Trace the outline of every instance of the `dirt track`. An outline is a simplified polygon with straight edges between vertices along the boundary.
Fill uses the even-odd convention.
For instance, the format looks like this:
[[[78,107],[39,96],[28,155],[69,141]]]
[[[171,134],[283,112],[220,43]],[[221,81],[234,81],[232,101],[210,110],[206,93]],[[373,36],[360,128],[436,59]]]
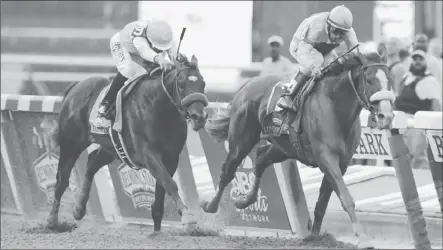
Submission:
[[[305,249],[332,248],[355,248],[355,246],[337,241],[330,235],[326,235],[314,240],[279,239],[273,238],[240,237],[224,236],[216,236],[212,233],[199,231],[191,233],[173,229],[165,229],[161,234],[153,234],[150,227],[131,226],[127,225],[117,227],[89,221],[82,221],[81,223],[61,222],[61,231],[65,232],[56,232],[45,229],[39,221],[25,221],[19,216],[5,214],[1,214],[1,249],[22,248],[87,248],[91,249],[110,248],[143,248],[147,249],[151,248],[158,249],[172,248],[191,249],[221,248],[228,249],[239,248],[243,249],[248,248],[301,248]]]

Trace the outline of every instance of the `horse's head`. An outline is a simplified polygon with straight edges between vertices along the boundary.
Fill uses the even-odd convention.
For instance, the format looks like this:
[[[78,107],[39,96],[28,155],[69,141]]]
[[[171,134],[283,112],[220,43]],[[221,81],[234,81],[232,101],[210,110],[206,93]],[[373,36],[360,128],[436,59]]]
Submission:
[[[387,61],[387,50],[384,45],[379,48],[380,54],[376,52],[367,54],[363,54],[358,51],[356,57],[360,62],[358,67],[355,67],[350,71],[349,76],[350,81],[357,95],[358,100],[364,108],[370,111],[376,124],[376,129],[387,129],[391,127],[391,124],[394,117],[393,108],[393,104],[395,100],[395,95],[392,88],[392,84],[393,80],[386,65]]]
[[[185,117],[190,121],[194,130],[197,131],[205,126],[208,115],[204,109],[208,104],[208,99],[204,93],[205,87],[205,82],[198,67],[198,59],[193,55],[190,62],[184,55],[179,54],[177,60],[173,60],[176,68],[169,73],[175,74],[173,77],[174,87],[172,91],[175,95],[173,98],[178,108],[185,113]]]

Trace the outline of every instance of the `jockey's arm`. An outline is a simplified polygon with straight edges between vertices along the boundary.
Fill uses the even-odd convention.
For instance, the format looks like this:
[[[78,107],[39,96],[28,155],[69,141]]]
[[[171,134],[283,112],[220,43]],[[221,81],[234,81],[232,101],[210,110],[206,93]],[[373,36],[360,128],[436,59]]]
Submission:
[[[359,42],[355,31],[353,28],[351,28],[344,38],[344,43],[346,44],[347,50],[348,50],[360,43]],[[358,49],[359,48],[355,49],[349,54],[356,53],[357,53]]]
[[[311,74],[312,69],[316,68],[320,68],[324,62],[324,58],[322,54],[318,51],[310,44],[308,42],[301,40],[293,39],[290,45],[290,52],[293,57],[297,60],[300,65],[300,69],[303,73],[307,74]]]
[[[154,59],[158,54],[150,48],[150,47],[146,39],[141,37],[136,37],[133,39],[133,43],[140,55],[143,59],[155,63]]]

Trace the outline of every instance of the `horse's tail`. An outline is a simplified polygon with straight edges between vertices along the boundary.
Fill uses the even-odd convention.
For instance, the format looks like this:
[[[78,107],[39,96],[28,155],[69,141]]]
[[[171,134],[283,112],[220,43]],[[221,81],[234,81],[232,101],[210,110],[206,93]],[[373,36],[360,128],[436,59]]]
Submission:
[[[50,135],[52,143],[52,147],[54,148],[59,147],[60,138],[59,123],[60,122],[55,122],[55,124],[54,126],[51,130]],[[69,85],[68,86],[63,93],[63,97],[62,102],[63,103],[66,97],[71,90],[78,82],[77,80],[77,82],[73,82]]]
[[[217,108],[217,111],[215,115],[215,118],[208,119],[208,123],[206,124],[205,129],[211,138],[215,140],[216,141],[221,142],[227,140],[230,122],[230,114],[231,102],[230,102],[227,107],[221,107]]]

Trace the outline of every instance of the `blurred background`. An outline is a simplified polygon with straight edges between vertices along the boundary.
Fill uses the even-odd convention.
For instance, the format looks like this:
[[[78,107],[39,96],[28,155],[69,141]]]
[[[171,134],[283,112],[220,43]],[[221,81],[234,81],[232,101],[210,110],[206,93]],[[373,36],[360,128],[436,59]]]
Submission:
[[[294,61],[287,50],[293,34],[303,19],[314,13],[328,11],[338,4],[345,4],[354,13],[354,27],[361,42],[368,46],[376,47],[377,42],[387,37],[398,37],[406,44],[411,43],[416,33],[425,33],[429,38],[442,37],[442,1],[254,1],[228,1],[224,2],[186,1],[151,1],[147,2],[125,1],[1,1],[1,93],[43,95],[60,95],[70,82],[81,80],[94,75],[110,76],[116,73],[109,50],[109,38],[129,22],[154,16],[159,16],[169,20],[179,37],[182,26],[188,27],[182,46],[182,51],[188,55],[194,54],[198,57],[202,72],[207,82],[207,91],[211,101],[229,101],[237,89],[246,79],[260,74],[263,67],[262,61],[270,55],[271,47],[268,38],[278,35],[282,40],[278,47],[282,56]]]

